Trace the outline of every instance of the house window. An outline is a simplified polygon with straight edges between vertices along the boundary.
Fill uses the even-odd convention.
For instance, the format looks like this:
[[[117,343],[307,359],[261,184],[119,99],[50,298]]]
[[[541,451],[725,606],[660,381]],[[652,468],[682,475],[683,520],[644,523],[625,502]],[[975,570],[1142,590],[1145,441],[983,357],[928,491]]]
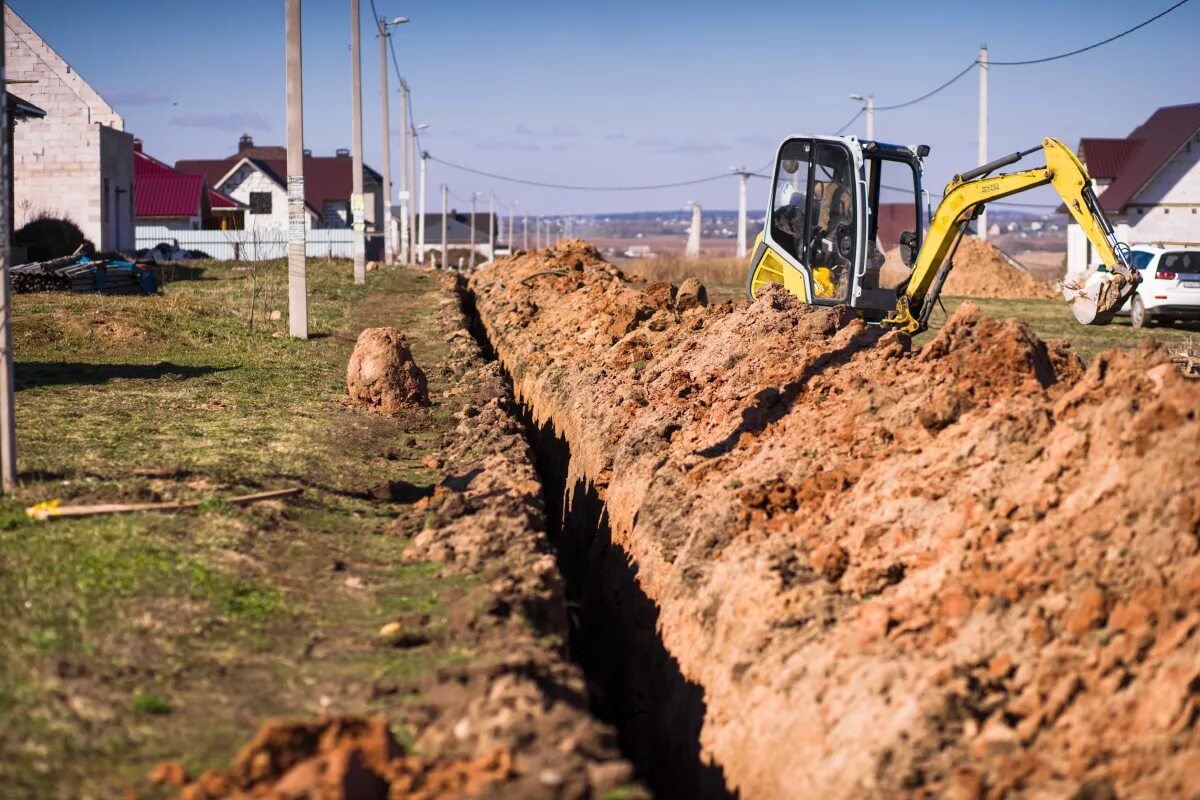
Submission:
[[[270,192],[250,192],[249,197],[250,214],[272,214],[272,196]]]

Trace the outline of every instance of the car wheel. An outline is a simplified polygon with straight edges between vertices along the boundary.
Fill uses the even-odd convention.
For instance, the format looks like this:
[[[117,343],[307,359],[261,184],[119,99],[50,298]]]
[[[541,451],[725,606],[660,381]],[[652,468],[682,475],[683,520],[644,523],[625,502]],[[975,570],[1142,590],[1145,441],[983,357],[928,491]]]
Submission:
[[[1131,299],[1130,314],[1131,325],[1136,328],[1142,328],[1149,324],[1150,318],[1140,298],[1136,295]]]

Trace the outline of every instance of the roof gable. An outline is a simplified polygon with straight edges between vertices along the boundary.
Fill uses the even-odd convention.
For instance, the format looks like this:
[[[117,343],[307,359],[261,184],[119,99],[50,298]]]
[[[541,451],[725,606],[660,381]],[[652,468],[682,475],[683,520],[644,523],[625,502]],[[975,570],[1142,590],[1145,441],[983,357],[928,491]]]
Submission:
[[[306,156],[304,160],[305,182],[305,199],[310,211],[319,215],[327,202],[348,202],[352,192],[353,176],[353,159],[339,156],[329,157]],[[222,159],[177,161],[175,167],[180,171],[201,173],[208,177],[211,186],[218,187],[244,162],[249,163],[286,189],[287,164],[285,148],[265,146],[248,148],[241,154]],[[382,175],[364,164],[364,176],[382,183]],[[277,157],[262,157],[251,155],[252,153],[281,154]]]
[[[1105,180],[1113,180],[1121,173],[1121,169],[1131,156],[1144,143],[1139,139],[1119,139],[1085,138],[1080,141],[1079,152],[1080,158],[1086,164],[1090,177]]]
[[[1132,132],[1126,141],[1137,144],[1128,153],[1112,183],[1099,197],[1100,204],[1105,213],[1121,213],[1126,206],[1200,129],[1200,103],[1160,108],[1144,123]]]

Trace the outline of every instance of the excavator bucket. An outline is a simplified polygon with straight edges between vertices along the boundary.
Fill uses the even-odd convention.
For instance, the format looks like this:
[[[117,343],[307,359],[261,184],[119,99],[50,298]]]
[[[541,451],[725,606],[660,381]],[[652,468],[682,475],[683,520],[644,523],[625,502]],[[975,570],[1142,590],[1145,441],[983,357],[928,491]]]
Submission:
[[[1074,316],[1081,323],[1087,325],[1105,325],[1111,322],[1115,315],[1136,291],[1138,281],[1128,279],[1123,275],[1115,273],[1104,273],[1092,276],[1090,280],[1082,278],[1071,280],[1060,284],[1060,289]]]

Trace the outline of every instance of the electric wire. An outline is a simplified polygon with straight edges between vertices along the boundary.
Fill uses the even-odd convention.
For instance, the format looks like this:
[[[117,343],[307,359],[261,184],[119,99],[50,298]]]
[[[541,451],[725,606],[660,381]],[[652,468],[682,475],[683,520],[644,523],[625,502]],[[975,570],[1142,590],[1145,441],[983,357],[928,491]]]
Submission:
[[[1189,2],[1191,0],[1181,0],[1163,11],[1136,25],[1106,39],[1078,49],[1052,56],[1034,59],[1015,61],[989,61],[988,66],[1020,66],[1046,63],[1080,54],[1097,48],[1117,40],[1146,26],[1165,16]]]
[[[842,126],[836,131],[834,135],[840,135],[846,130],[861,116],[865,113],[866,109],[862,107]]]
[[[902,103],[883,106],[875,106],[873,111],[884,111],[895,110],[911,106],[930,98],[948,88],[966,75],[980,63],[976,60],[974,61],[950,79],[932,90],[916,98]],[[865,111],[865,107],[861,110]]]
[[[726,179],[733,173],[724,173],[696,179],[660,184],[621,186],[596,186],[561,184],[530,180],[503,175],[456,164],[429,154],[429,160],[460,171],[494,179],[524,185],[561,190],[606,192],[623,191],[642,191],[682,187]]]

